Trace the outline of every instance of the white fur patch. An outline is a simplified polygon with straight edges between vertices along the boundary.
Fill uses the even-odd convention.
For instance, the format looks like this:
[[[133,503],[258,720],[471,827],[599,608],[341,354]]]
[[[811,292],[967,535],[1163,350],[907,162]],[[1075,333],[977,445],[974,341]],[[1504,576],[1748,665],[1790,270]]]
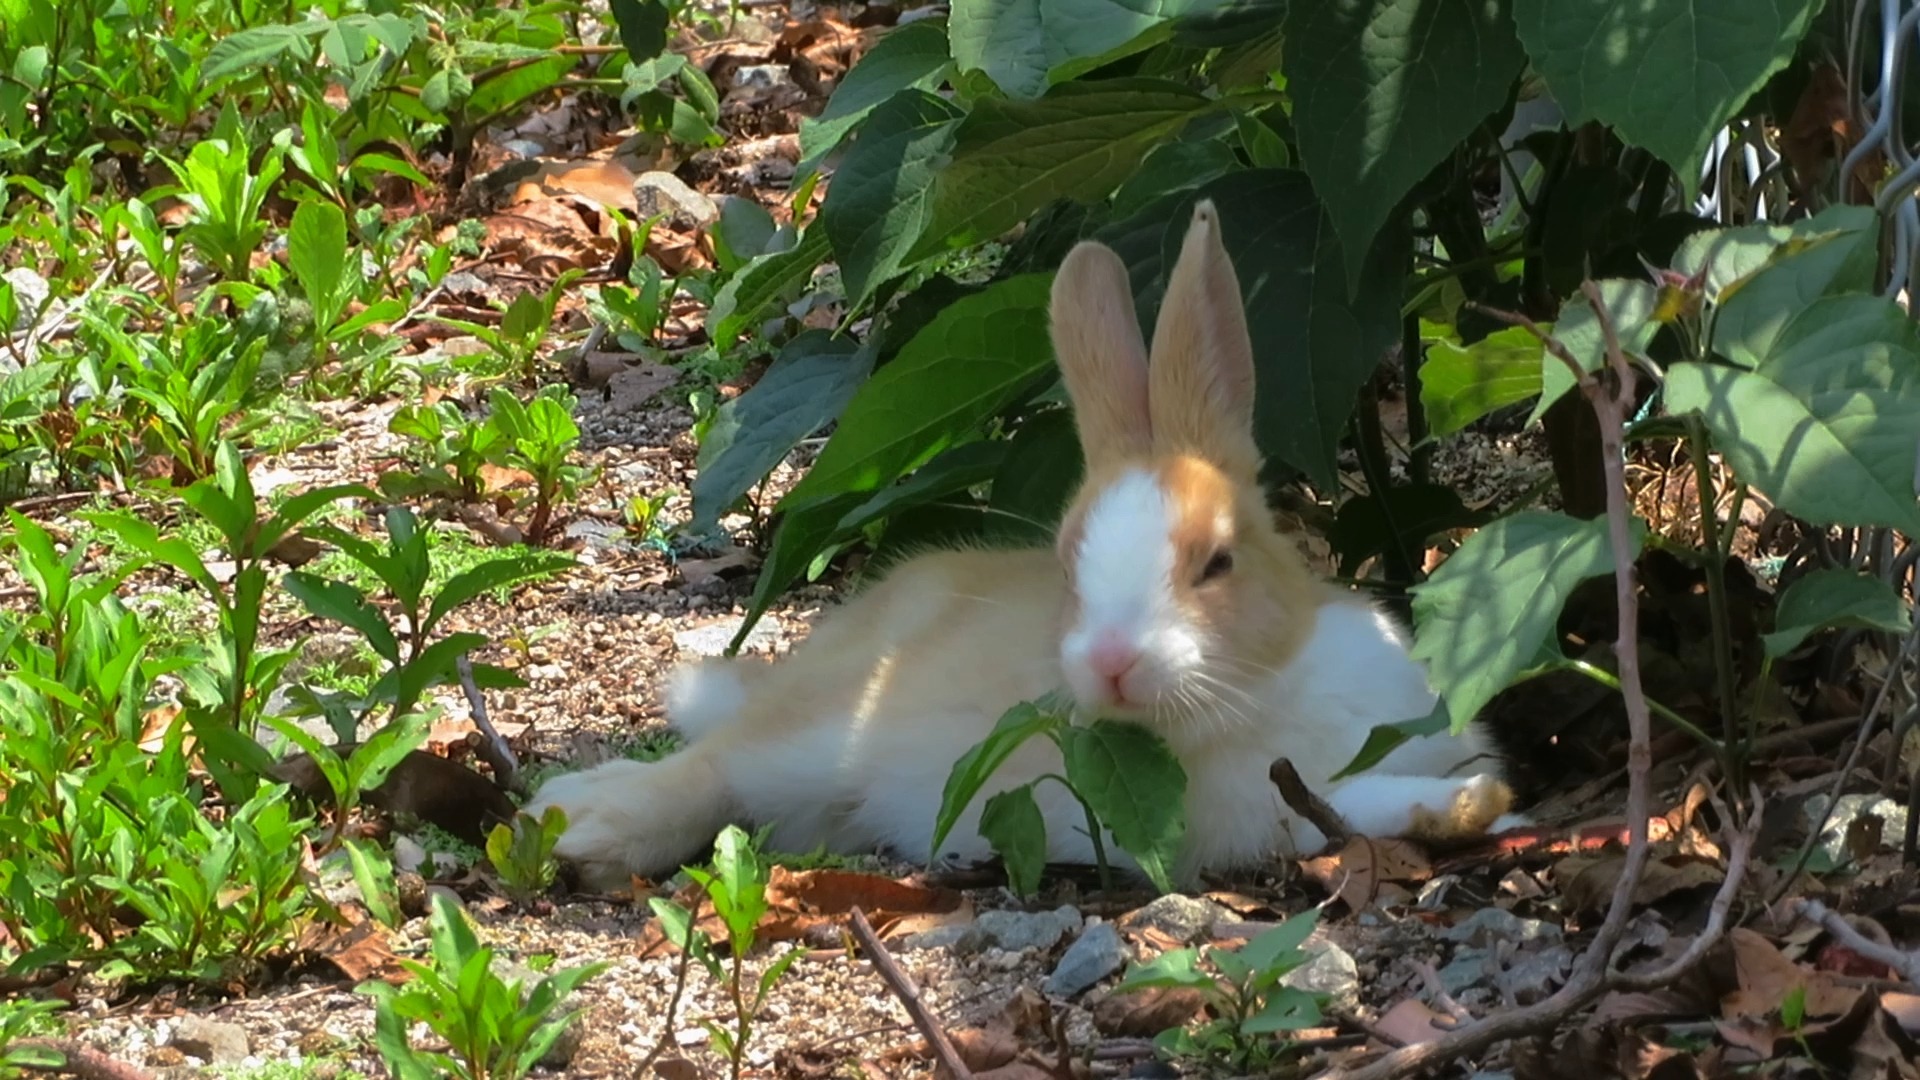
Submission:
[[[1082,700],[1100,700],[1106,685],[1090,668],[1087,659],[1096,641],[1116,637],[1130,644],[1142,654],[1141,672],[1158,687],[1184,667],[1200,661],[1199,644],[1183,620],[1174,599],[1172,577],[1177,559],[1172,540],[1173,508],[1152,471],[1137,467],[1124,472],[1091,503],[1074,557],[1073,578],[1080,605],[1079,620],[1062,639],[1061,658],[1069,683]]]

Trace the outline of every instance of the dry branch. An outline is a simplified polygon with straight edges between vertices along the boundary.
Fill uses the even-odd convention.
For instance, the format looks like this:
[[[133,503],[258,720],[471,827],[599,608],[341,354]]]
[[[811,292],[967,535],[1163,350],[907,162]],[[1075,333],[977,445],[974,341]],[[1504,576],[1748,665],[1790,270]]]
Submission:
[[[520,780],[516,759],[507,741],[490,722],[483,696],[476,683],[470,659],[464,654],[456,659],[456,670],[470,708],[471,716],[480,738],[468,740],[476,753],[493,771],[496,783],[502,790],[514,791]]]
[[[1818,900],[1798,897],[1789,908],[1796,914],[1817,923],[1844,946],[1863,957],[1889,966],[1901,978],[1910,984],[1920,984],[1920,953],[1906,951],[1869,939],[1838,913],[1828,908]]]
[[[1525,315],[1474,305],[1477,309],[1501,321],[1528,329],[1548,352],[1569,367],[1597,416],[1607,485],[1607,518],[1613,557],[1619,632],[1615,647],[1619,682],[1629,726],[1626,859],[1603,923],[1560,990],[1536,1004],[1508,1010],[1462,1026],[1434,1040],[1394,1050],[1361,1067],[1323,1072],[1320,1080],[1396,1080],[1490,1048],[1499,1043],[1553,1027],[1610,988],[1629,982],[1637,984],[1651,976],[1625,977],[1612,970],[1612,961],[1628,927],[1633,897],[1648,861],[1651,808],[1651,714],[1642,684],[1638,647],[1639,597],[1625,474],[1624,435],[1627,415],[1634,402],[1636,372],[1620,346],[1617,331],[1594,283],[1586,282],[1582,288],[1599,321],[1605,342],[1606,364],[1599,372],[1588,372],[1565,347]],[[1651,975],[1664,981],[1676,977],[1720,940],[1733,899],[1743,880],[1759,817],[1755,807],[1742,827],[1722,816],[1731,837],[1726,879],[1715,899],[1709,923],[1679,961]]]
[[[19,1049],[37,1049],[58,1054],[64,1059],[62,1064],[51,1066],[24,1066],[28,1071],[79,1077],[83,1080],[150,1080],[152,1074],[137,1066],[117,1059],[69,1039],[27,1038],[15,1041],[12,1045]]]
[[[1328,847],[1339,847],[1352,837],[1352,829],[1337,810],[1305,785],[1290,759],[1283,757],[1270,764],[1270,776],[1284,802],[1296,813],[1319,830],[1325,836]]]
[[[860,907],[854,906],[850,912],[850,924],[853,934],[881,977],[900,1000],[937,1059],[952,1080],[971,1080],[972,1075],[941,1027],[926,1006],[916,985],[908,974],[901,968],[874,931]]]

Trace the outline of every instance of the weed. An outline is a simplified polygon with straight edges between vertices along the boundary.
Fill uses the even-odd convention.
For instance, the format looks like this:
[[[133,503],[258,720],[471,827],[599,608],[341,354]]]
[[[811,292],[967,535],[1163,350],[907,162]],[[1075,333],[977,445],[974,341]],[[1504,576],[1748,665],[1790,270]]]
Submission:
[[[559,867],[553,852],[566,823],[565,813],[559,808],[550,806],[538,820],[525,813],[516,814],[512,823],[496,825],[488,837],[486,849],[487,857],[508,896],[517,902],[524,904],[545,893],[553,884]]]

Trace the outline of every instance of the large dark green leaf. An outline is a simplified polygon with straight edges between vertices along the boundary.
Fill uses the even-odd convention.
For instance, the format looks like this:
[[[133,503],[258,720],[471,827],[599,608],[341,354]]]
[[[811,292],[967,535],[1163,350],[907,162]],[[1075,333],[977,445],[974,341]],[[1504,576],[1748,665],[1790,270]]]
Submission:
[[[1740,478],[1766,494],[1779,509],[1819,524],[1890,526],[1920,534],[1920,509],[1915,500],[1915,461],[1920,442],[1920,334],[1894,302],[1870,295],[1838,295],[1820,299],[1792,314],[1752,371],[1726,365],[1685,362],[1670,368],[1666,385],[1666,406],[1677,414],[1697,409]]]
[[[692,487],[693,511],[690,527],[697,531],[710,527],[741,495],[755,485],[801,441],[837,418],[872,370],[872,351],[847,337],[837,337],[824,330],[809,330],[790,341],[757,383],[745,393],[722,405],[701,447],[698,473]]]
[[[729,347],[773,304],[806,284],[829,252],[826,230],[817,224],[809,228],[793,248],[755,257],[728,280],[715,297],[708,323],[713,341],[723,347]]]
[[[839,523],[843,516],[859,504],[862,496],[856,493],[836,497],[784,514],[777,527],[766,559],[757,578],[745,617],[728,646],[728,653],[736,652],[775,597],[813,564],[840,536]]]
[[[1070,410],[1054,409],[1028,419],[1010,441],[1010,451],[994,480],[989,503],[992,514],[991,528],[994,535],[1015,543],[1042,544],[1049,543],[1070,499],[1078,488],[1085,468]]]
[[[936,172],[951,154],[961,111],[938,96],[916,89],[903,90],[873,109],[829,187],[821,209],[821,223],[837,257],[850,304],[860,307],[878,286],[901,269],[930,220]]]
[[[803,160],[796,173],[807,174],[880,104],[901,90],[912,88],[929,91],[937,88],[950,62],[945,24],[937,19],[924,19],[895,28],[877,42],[840,81],[819,117],[801,119],[798,136]]]
[[[906,509],[925,505],[960,494],[991,479],[1007,460],[1010,444],[1005,440],[987,439],[951,447],[898,483],[881,490],[842,519],[840,529],[849,533]]]
[[[1133,173],[1149,149],[1176,134],[1189,119],[1210,106],[1208,99],[1174,82],[1146,79],[1116,79],[1062,84],[1042,99],[1024,102],[990,98],[979,101],[956,131],[951,163],[938,173],[933,193],[931,222],[909,259],[918,260],[947,248],[969,245],[998,236],[1057,198],[1092,201],[1104,198]]]
[[[1444,698],[1455,732],[1465,727],[1489,700],[1536,660],[1556,623],[1567,595],[1583,581],[1614,570],[1607,519],[1580,520],[1557,513],[1527,510],[1499,520],[1477,531],[1413,593],[1413,613],[1417,628],[1412,654],[1427,665],[1433,687]],[[1635,519],[1635,556],[1645,534],[1645,524]]]
[[[1491,516],[1490,512],[1470,510],[1452,488],[1436,484],[1417,484],[1389,487],[1382,493],[1348,499],[1340,508],[1326,538],[1333,550],[1340,556],[1339,573],[1350,576],[1367,559],[1387,551],[1396,543],[1404,543],[1419,551],[1433,535],[1449,530],[1478,526]]]
[[[1744,366],[1753,367],[1772,347],[1786,322],[1819,297],[1843,292],[1871,290],[1878,263],[1879,220],[1871,207],[1838,205],[1789,225],[1757,225],[1697,234],[1689,238],[1675,255],[1678,268],[1690,274],[1705,268],[1707,296],[1714,306],[1713,345],[1717,352]]]
[[[1408,232],[1394,224],[1381,231],[1358,273],[1359,290],[1349,293],[1348,252],[1339,241],[1305,174],[1289,170],[1251,170],[1226,175],[1169,205],[1171,220],[1184,226],[1195,198],[1213,198],[1220,214],[1225,242],[1241,284],[1258,371],[1256,425],[1262,449],[1330,487],[1335,479],[1334,453],[1362,383],[1374,372],[1399,333],[1402,281],[1409,250]],[[1161,266],[1171,266],[1183,235],[1178,228],[1163,231]]]
[[[1514,23],[1536,71],[1544,78],[1571,127],[1593,120],[1612,125],[1627,142],[1649,149],[1671,166],[1687,192],[1698,187],[1701,161],[1712,135],[1791,57],[1822,0],[1601,0],[1574,4],[1559,0],[1512,0]]]
[[[1046,324],[1050,275],[1032,274],[1006,279],[950,305],[859,389],[812,469],[781,503],[782,509],[795,509],[851,492],[871,492],[891,483],[1011,404],[1048,368],[1052,357]]]
[[[1047,840],[1045,820],[1034,798],[1032,784],[1026,784],[994,795],[985,802],[978,829],[1001,857],[1007,872],[1009,887],[1017,896],[1028,896],[1037,891],[1046,861]]]
[[[962,71],[985,71],[1002,91],[1013,98],[1034,98],[1045,92],[1055,69],[1071,63],[1120,53],[1164,22],[1168,12],[1196,5],[1178,0],[955,0],[950,11],[952,56]]]
[[[1515,36],[1505,0],[1322,0],[1292,8],[1286,27],[1285,64],[1302,164],[1329,210],[1343,242],[1353,250],[1365,250],[1407,192],[1504,103],[1526,59]],[[1353,264],[1348,270],[1357,282],[1361,267]]]
[[[661,55],[666,49],[668,32],[671,16],[662,0],[610,0],[610,11],[616,22],[621,40],[631,63],[644,63]]]

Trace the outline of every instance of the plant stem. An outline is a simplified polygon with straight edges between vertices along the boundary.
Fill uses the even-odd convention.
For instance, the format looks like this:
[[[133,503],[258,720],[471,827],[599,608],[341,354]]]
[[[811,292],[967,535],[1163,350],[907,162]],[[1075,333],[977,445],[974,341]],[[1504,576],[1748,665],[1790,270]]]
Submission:
[[[1743,737],[1736,706],[1737,674],[1734,669],[1732,638],[1725,569],[1727,553],[1721,544],[1721,532],[1716,514],[1717,497],[1709,454],[1709,437],[1703,420],[1697,412],[1684,417],[1688,430],[1687,447],[1694,467],[1702,543],[1706,548],[1706,573],[1720,717],[1725,745],[1722,763],[1735,793],[1744,789],[1749,737]]]
[[[1652,699],[1648,699],[1649,710],[1672,726],[1681,730],[1715,752],[1717,758],[1721,756],[1721,742],[1670,708]],[[1624,692],[1620,680],[1600,667],[1583,660],[1569,660],[1566,666],[1618,692]]]

